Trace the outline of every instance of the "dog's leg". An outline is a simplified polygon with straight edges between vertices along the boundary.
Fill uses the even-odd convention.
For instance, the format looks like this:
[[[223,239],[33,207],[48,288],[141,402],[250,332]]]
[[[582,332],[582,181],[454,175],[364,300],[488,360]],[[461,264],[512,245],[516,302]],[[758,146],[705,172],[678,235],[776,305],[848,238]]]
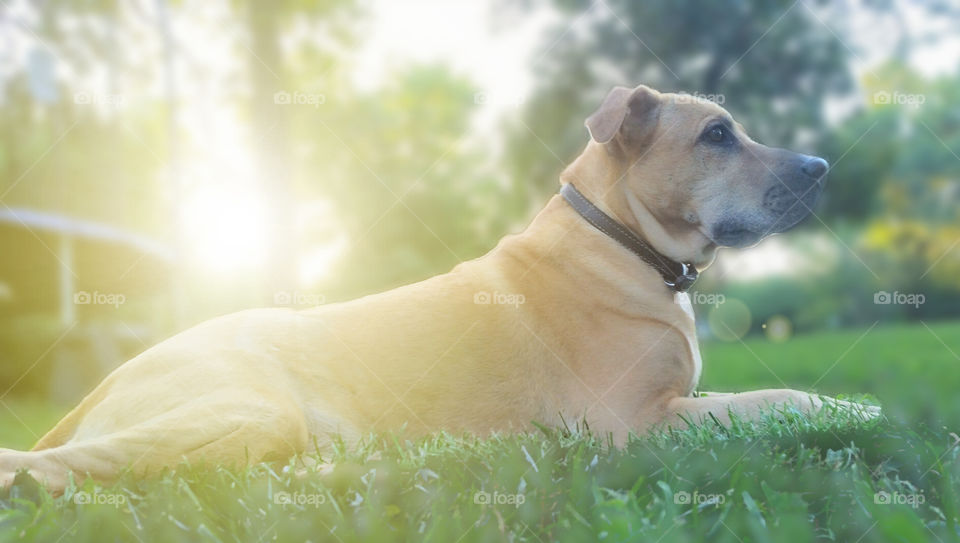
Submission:
[[[0,448],[0,489],[8,487],[12,482],[16,472],[6,465],[8,458],[12,459],[12,455],[18,453],[18,451],[4,448]]]
[[[71,441],[61,446],[25,452],[7,450],[0,453],[0,486],[8,486],[18,470],[24,469],[55,493],[62,493],[72,473],[77,482],[89,477],[106,482],[111,481],[128,466],[138,475],[154,474],[164,467],[172,467],[183,461],[212,463],[237,467],[263,461],[285,459],[306,449],[308,442],[306,424],[295,409],[278,410],[278,405],[258,405],[252,403],[240,406],[221,405],[214,409],[197,412],[195,406],[184,407],[161,417],[98,437]]]
[[[770,389],[739,393],[704,393],[699,397],[679,397],[668,401],[664,424],[676,426],[686,426],[685,420],[695,424],[711,421],[715,418],[725,425],[730,425],[730,412],[743,419],[750,421],[759,421],[763,413],[773,409],[792,407],[806,413],[813,413],[829,405],[851,410],[866,419],[880,416],[880,408],[814,395],[792,389]]]

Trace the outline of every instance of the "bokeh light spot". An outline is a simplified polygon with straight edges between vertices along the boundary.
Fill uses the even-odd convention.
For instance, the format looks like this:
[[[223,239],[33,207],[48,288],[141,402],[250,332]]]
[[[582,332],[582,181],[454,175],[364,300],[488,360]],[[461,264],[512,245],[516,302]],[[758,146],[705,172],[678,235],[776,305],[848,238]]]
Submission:
[[[750,329],[752,321],[751,311],[741,300],[729,298],[725,302],[711,309],[708,319],[710,329],[714,336],[724,341],[733,341],[738,340],[745,336]]]

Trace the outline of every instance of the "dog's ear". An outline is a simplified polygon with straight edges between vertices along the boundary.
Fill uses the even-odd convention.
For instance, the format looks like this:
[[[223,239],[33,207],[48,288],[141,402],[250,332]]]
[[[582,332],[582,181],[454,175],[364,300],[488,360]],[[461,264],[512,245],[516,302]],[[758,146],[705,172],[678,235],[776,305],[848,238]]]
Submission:
[[[658,119],[660,99],[658,92],[642,84],[634,89],[623,87],[613,88],[596,111],[586,119],[585,124],[593,140],[599,143],[609,143],[619,132],[628,146],[638,145],[644,141],[644,136],[652,133]]]

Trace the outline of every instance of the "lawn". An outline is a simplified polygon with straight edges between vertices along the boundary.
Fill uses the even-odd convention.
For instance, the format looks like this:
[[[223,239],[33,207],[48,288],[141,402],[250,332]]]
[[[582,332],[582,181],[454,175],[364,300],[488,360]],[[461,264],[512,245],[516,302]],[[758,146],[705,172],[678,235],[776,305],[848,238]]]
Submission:
[[[957,495],[960,405],[955,399],[960,386],[960,322],[841,331],[798,337],[777,345],[762,338],[704,346],[704,391],[787,386],[830,394],[865,393],[885,407],[886,419],[864,423],[837,413],[809,419],[790,412],[772,414],[765,423],[723,429],[713,426],[638,438],[622,449],[610,449],[604,436],[592,436],[582,428],[540,429],[527,434],[480,439],[442,435],[412,443],[396,435],[373,438],[363,450],[335,453],[333,470],[267,465],[240,471],[189,465],[147,482],[126,479],[106,489],[88,482],[58,498],[47,497],[26,479],[0,498],[0,541],[89,541],[378,541],[382,540],[477,541],[803,541],[820,539],[844,542],[953,541],[960,539]],[[0,407],[2,445],[27,445],[60,414],[60,409],[8,399]]]

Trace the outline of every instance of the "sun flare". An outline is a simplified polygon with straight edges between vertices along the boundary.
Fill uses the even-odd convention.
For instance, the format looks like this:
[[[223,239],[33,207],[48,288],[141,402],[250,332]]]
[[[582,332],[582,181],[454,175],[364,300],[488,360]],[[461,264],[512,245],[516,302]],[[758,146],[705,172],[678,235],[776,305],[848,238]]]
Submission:
[[[265,253],[266,214],[263,204],[253,191],[242,187],[227,187],[222,185],[201,187],[190,194],[181,210],[181,219],[186,230],[187,253],[191,259],[204,269],[219,273],[254,271],[263,266]]]

